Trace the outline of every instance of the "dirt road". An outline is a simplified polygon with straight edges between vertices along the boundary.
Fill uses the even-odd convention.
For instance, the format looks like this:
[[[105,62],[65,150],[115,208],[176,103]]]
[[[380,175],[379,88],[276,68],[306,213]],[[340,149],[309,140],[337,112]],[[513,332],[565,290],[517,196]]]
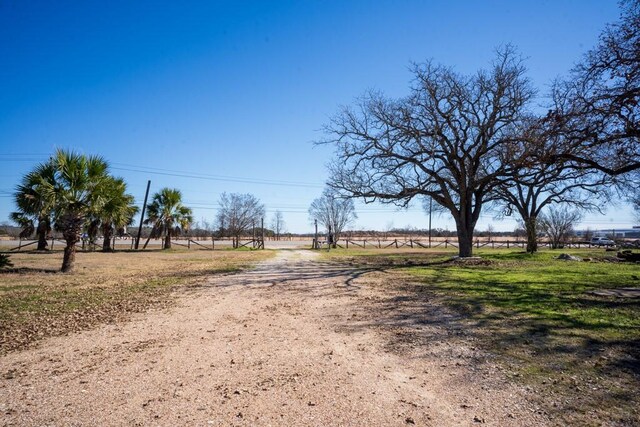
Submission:
[[[405,425],[438,426],[461,425],[545,425],[549,421],[526,401],[527,392],[509,383],[487,356],[462,339],[447,339],[461,333],[447,326],[447,313],[437,308],[426,312],[422,306],[418,322],[415,307],[403,300],[402,292],[390,290],[384,275],[350,266],[319,262],[309,251],[280,251],[277,257],[246,273],[211,278],[198,286],[182,290],[176,306],[139,315],[127,323],[112,324],[64,337],[47,339],[38,348],[10,354],[0,359],[0,424],[5,426],[46,425],[211,425],[382,426]]]

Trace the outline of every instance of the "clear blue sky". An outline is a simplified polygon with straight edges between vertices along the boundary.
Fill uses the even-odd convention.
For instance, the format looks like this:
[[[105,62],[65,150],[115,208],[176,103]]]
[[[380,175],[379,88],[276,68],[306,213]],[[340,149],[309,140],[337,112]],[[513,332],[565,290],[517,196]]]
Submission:
[[[311,201],[321,193],[331,152],[328,147],[314,147],[312,142],[321,138],[320,128],[337,109],[372,87],[394,96],[405,95],[410,79],[409,63],[431,58],[467,74],[487,65],[498,45],[512,42],[526,58],[532,80],[543,94],[553,78],[565,74],[587,49],[594,45],[605,23],[615,21],[619,13],[616,1],[400,1],[205,1],[187,2],[137,1],[42,1],[0,0],[0,223],[13,208],[11,193],[21,176],[59,147],[103,156],[111,163],[114,173],[125,178],[140,204],[149,178],[154,192],[165,185],[182,189],[186,203],[193,207],[196,219],[213,219],[220,192],[252,192],[264,202],[268,211],[282,210],[290,232],[310,231],[307,209]],[[389,224],[425,228],[428,220],[418,204],[405,213],[380,205],[358,206],[357,228],[386,228]],[[631,213],[625,206],[608,216],[589,215],[583,225],[593,228],[631,226]],[[497,229],[513,229],[513,220],[495,221],[487,211],[478,227],[483,230],[489,222]],[[446,215],[434,220],[434,227],[455,228]]]

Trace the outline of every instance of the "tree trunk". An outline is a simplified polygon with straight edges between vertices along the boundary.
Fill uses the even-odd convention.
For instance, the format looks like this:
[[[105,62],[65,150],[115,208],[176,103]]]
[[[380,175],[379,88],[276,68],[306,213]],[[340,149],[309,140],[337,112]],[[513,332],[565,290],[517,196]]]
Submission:
[[[103,249],[102,247],[103,252],[108,252],[112,251],[111,243],[112,229],[111,225],[109,223],[108,227],[107,225],[103,226]]]
[[[76,251],[75,242],[67,240],[66,248],[65,246],[64,250],[64,254],[62,267],[61,271],[66,273],[68,272],[72,272],[74,268],[75,259]]]
[[[37,250],[46,250],[48,245],[47,241],[48,223],[44,221],[40,220],[37,227],[37,238],[38,236]]]
[[[165,235],[165,240],[164,249],[171,249],[171,234],[169,233],[167,233],[166,237]]]
[[[74,268],[76,249],[76,243],[80,240],[84,221],[83,215],[71,212],[64,215],[61,219],[60,224],[63,231],[63,236],[66,242],[66,246],[64,250],[64,255],[61,270],[63,272],[72,272]]]
[[[465,212],[459,217],[455,218],[456,222],[456,226],[459,248],[459,257],[469,257],[473,256],[473,238],[475,223],[471,218],[472,216],[471,212]]]
[[[523,218],[525,227],[527,242],[526,248],[526,252],[532,254],[538,251],[537,236],[537,217],[527,217]]]
[[[463,225],[461,226],[457,226],[457,233],[459,248],[459,257],[469,257],[473,256],[473,229],[471,229],[467,226]]]

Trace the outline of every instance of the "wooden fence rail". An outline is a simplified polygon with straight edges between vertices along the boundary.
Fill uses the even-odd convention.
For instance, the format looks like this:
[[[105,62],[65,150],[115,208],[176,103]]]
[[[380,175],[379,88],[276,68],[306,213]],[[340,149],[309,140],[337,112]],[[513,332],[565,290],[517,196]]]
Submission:
[[[346,238],[337,243],[337,247],[349,249],[355,247],[364,249],[371,248],[383,249],[420,248],[427,249],[432,248],[459,248],[457,240],[451,239],[432,239],[430,243],[426,238],[418,239],[392,239],[364,238],[360,239]],[[216,250],[216,246],[227,248],[234,245],[234,238],[220,238],[210,237],[210,239],[202,240],[195,238],[188,238],[172,240],[172,244],[190,249]],[[516,248],[526,249],[526,241],[520,240],[484,240],[476,239],[472,244],[477,248],[507,249]],[[257,238],[248,238],[240,238],[236,243],[236,248],[243,248],[264,249],[264,240]],[[565,242],[561,247],[568,248],[598,248],[602,246],[593,245],[588,241],[576,241],[572,242]],[[7,249],[11,251],[32,250],[37,241],[25,241],[21,239],[18,246]],[[79,249],[85,251],[92,251],[98,249],[100,245],[91,244],[85,240],[75,244]],[[52,250],[59,245],[65,246],[66,242],[59,239],[50,239],[49,249]],[[547,241],[538,241],[539,248],[551,247],[551,243]],[[159,243],[162,248],[164,244],[163,239],[154,239],[156,248]],[[319,241],[314,247],[326,247],[327,242]],[[116,250],[116,242],[115,238],[112,247]],[[144,250],[151,239],[149,239],[142,249]],[[131,250],[135,239],[131,239]],[[123,242],[119,242],[120,249]]]
[[[220,246],[228,247],[233,246],[234,238],[210,238],[210,245],[205,244],[205,240],[200,241],[189,238],[185,239],[180,239],[172,240],[171,244],[189,249],[193,248],[208,250],[216,250],[216,243]],[[256,249],[264,249],[264,240],[257,238],[248,238],[246,239],[239,239],[236,243],[238,248],[250,247]],[[20,238],[18,246],[6,249],[10,252],[18,252],[22,250],[29,250],[36,249],[32,246],[38,243],[37,241],[24,241]],[[92,244],[86,240],[81,240],[75,245],[79,250],[87,252],[101,248],[101,244]],[[59,245],[66,247],[66,242],[58,239],[50,239],[48,249],[52,250]],[[155,246],[159,245],[164,248],[164,239],[149,239],[141,249],[142,250],[146,249],[149,241],[153,240]],[[127,242],[125,246],[129,246],[132,251],[136,239],[131,239],[131,243]],[[116,250],[116,240],[112,244],[112,248]],[[228,245],[219,245],[226,241]],[[122,248],[121,241],[119,247]]]
[[[446,248],[451,247],[458,248],[460,244],[455,240],[433,240],[429,242],[425,239],[408,239],[404,240],[400,239],[387,240],[375,239],[350,239],[344,239],[344,247],[348,249],[351,246],[366,249],[367,247],[380,249],[409,247],[412,248],[416,247],[421,248]],[[494,249],[507,248],[520,248],[524,249],[526,246],[526,241],[520,240],[500,240],[482,241],[478,239],[473,243],[476,248],[490,248]],[[577,241],[575,242],[565,242],[560,246],[566,248],[584,248],[601,247],[597,245],[593,245],[587,241]],[[538,241],[538,247],[552,247],[551,242],[545,241]],[[320,242],[321,245],[326,243]]]

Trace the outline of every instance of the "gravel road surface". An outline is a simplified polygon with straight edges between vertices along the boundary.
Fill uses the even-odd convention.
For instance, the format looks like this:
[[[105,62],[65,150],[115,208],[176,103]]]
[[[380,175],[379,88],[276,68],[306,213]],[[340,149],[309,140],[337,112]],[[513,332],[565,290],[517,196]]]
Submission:
[[[435,308],[430,312],[404,304],[402,292],[394,291],[384,273],[360,269],[352,265],[320,262],[311,251],[288,250],[248,272],[214,277],[178,293],[176,306],[134,316],[129,322],[103,325],[88,331],[45,340],[37,348],[11,353],[0,360],[0,424],[6,426],[92,426],[147,425],[170,426],[190,425],[211,426],[444,426],[463,425],[538,426],[548,424],[548,420],[527,402],[527,391],[507,381],[500,369],[470,343],[446,338],[458,333],[447,326],[446,312]]]

